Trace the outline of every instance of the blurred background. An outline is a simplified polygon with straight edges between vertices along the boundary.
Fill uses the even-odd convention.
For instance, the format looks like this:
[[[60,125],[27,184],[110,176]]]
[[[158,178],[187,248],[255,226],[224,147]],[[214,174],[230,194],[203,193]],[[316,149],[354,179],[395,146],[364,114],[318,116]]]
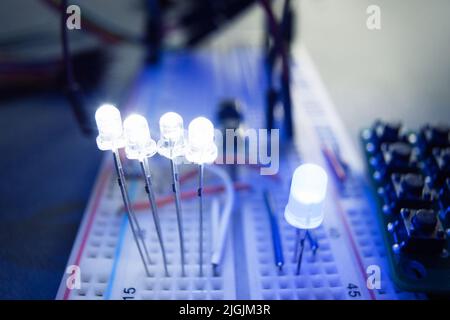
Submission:
[[[67,85],[67,67],[62,55],[60,0],[1,0],[0,5],[0,142],[2,154],[0,164],[0,298],[24,298],[53,299],[70,252],[101,158],[93,138],[87,138],[80,129],[73,111],[73,105],[81,104],[85,107],[88,118],[101,101],[113,101],[119,104],[129,90],[131,80],[144,63],[158,63],[158,56],[166,50],[225,50],[245,46],[262,47],[267,33],[265,13],[261,1],[243,0],[89,0],[68,2],[81,6],[82,30],[68,31],[69,46],[76,84]],[[292,0],[293,26],[291,50],[293,55],[301,45],[307,48],[341,116],[356,144],[358,131],[378,118],[403,121],[408,126],[417,128],[427,122],[436,123],[450,120],[450,18],[450,2],[446,0],[370,0]],[[381,30],[371,30],[366,28],[367,8],[371,3],[381,8]],[[284,1],[272,0],[274,11],[280,15]]]

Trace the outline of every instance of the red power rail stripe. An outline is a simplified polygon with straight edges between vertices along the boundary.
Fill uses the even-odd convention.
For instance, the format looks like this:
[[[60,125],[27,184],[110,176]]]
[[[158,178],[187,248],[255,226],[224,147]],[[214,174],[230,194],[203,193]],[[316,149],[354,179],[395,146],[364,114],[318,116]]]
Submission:
[[[108,164],[101,173],[100,182],[97,189],[96,187],[96,193],[90,214],[89,218],[83,237],[82,242],[75,261],[75,265],[79,265],[83,251],[87,241],[88,236],[94,220],[100,201],[102,195],[109,175],[112,171],[112,167]],[[128,111],[131,107],[133,105],[133,101],[137,100],[138,93],[138,89],[132,89],[127,99],[127,102],[124,111]],[[138,73],[134,78],[130,87],[135,88],[139,82],[142,73]],[[63,299],[67,300],[70,294],[70,289],[66,288]]]
[[[339,202],[339,200],[336,194],[334,187],[333,186],[333,191],[332,193],[334,202],[337,208],[345,229],[349,237],[350,243],[355,256],[356,256],[357,261],[359,269],[364,280],[366,279],[366,271],[360,255],[356,244],[351,231],[350,227],[346,218],[344,215],[343,210]],[[373,291],[367,288],[367,290],[372,300],[376,300],[376,297]]]
[[[103,171],[100,179],[100,183],[97,188],[92,207],[90,211],[89,219],[83,235],[82,241],[75,260],[74,263],[75,265],[79,265],[88,237],[91,228],[99,206],[101,197],[105,189],[105,185],[108,179],[110,171],[110,167],[108,165]],[[66,300],[68,299],[71,291],[69,288],[66,288],[63,299]]]
[[[325,147],[321,149],[329,165],[335,174],[338,179],[342,182],[346,179],[346,173],[344,169],[334,153],[330,150]]]

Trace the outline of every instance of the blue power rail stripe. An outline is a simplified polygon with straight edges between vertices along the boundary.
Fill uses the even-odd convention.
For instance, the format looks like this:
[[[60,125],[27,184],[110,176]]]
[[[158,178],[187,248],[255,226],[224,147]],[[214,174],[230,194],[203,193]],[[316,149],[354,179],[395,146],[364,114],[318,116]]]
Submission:
[[[126,214],[124,214],[122,220],[120,228],[119,237],[117,247],[114,256],[114,260],[111,272],[110,280],[109,281],[108,286],[104,295],[104,300],[110,300],[112,292],[113,285],[115,281],[115,278],[118,264],[123,246],[125,235],[127,229],[128,223],[128,218]],[[129,192],[131,201],[134,198],[136,190],[137,183],[130,183],[130,192]]]

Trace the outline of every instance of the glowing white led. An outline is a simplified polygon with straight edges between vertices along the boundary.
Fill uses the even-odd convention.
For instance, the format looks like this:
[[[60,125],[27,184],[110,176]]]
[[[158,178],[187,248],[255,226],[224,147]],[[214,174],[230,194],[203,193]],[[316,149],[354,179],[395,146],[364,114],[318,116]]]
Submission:
[[[175,203],[179,236],[181,267],[181,272],[184,277],[185,274],[185,258],[184,239],[182,221],[182,215],[181,202],[180,189],[178,177],[178,168],[176,161],[177,157],[184,155],[185,147],[183,120],[179,114],[172,112],[168,112],[161,117],[159,122],[160,128],[160,139],[158,142],[158,153],[170,160],[172,172],[173,191],[175,195]]]
[[[217,147],[214,142],[214,127],[211,121],[204,117],[198,117],[191,121],[188,127],[188,146],[186,152],[186,159],[191,162],[199,164],[210,163],[214,162],[217,157],[218,152]]]
[[[126,144],[125,149],[126,154],[127,158],[132,159],[136,159],[141,161],[146,158],[154,155],[157,150],[156,143],[151,137],[150,132],[147,121],[143,116],[136,114],[132,114],[125,119],[123,126]]]
[[[163,115],[160,119],[159,123],[160,125],[161,137],[169,140],[176,141],[182,137],[183,133],[183,121],[182,117],[178,114],[174,112],[168,112]]]
[[[168,112],[163,115],[160,119],[159,123],[160,127],[160,139],[158,142],[158,152],[162,155],[170,159],[173,159],[179,156],[184,155],[185,144],[184,133],[183,121],[182,117],[178,114],[174,112]]]
[[[125,142],[123,137],[123,133],[122,122],[120,112],[115,106],[108,104],[104,104],[98,108],[95,114],[95,118],[99,133],[99,134],[96,140],[99,150],[111,150],[121,148],[124,146]]]
[[[326,172],[319,166],[315,164],[304,164],[295,169],[292,179],[290,193],[288,202],[285,208],[285,218],[289,224],[300,229],[312,229],[317,227],[322,223],[324,215],[323,209],[328,180]]]

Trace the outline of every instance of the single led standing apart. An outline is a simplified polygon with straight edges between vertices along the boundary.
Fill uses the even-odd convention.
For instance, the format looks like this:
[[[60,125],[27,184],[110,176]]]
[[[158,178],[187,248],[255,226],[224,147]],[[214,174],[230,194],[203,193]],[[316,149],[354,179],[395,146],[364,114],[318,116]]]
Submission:
[[[188,127],[188,144],[185,156],[188,161],[195,163],[199,165],[199,187],[198,189],[199,203],[199,256],[200,276],[203,276],[203,192],[202,194],[203,186],[204,164],[212,163],[217,157],[218,152],[217,147],[214,142],[214,127],[210,120],[204,117],[198,117],[191,121]]]
[[[135,241],[147,275],[148,277],[150,275],[147,264],[147,262],[150,263],[150,259],[147,248],[143,239],[143,233],[138,221],[131,207],[131,204],[127,190],[126,182],[122,165],[118,151],[121,148],[125,147],[125,142],[120,111],[112,105],[106,104],[98,108],[95,114],[95,118],[99,133],[96,141],[99,149],[104,151],[111,150],[114,158],[115,167],[118,177],[118,183],[121,191],[122,197],[129,220],[133,236]]]
[[[307,230],[316,228],[322,223],[324,216],[323,208],[325,199],[328,179],[325,170],[315,164],[302,164],[294,172],[292,179],[290,193],[288,202],[285,208],[285,218],[289,224],[297,228],[297,232],[300,248],[300,252],[298,256],[297,270],[297,274],[300,273],[302,257]],[[299,233],[303,233],[302,237]]]
[[[152,185],[151,176],[148,163],[148,158],[153,156],[157,151],[157,146],[155,141],[151,137],[147,121],[142,115],[133,114],[126,118],[123,124],[125,140],[125,151],[128,159],[138,160],[145,179],[145,188],[150,205],[157,234],[161,249],[165,273],[167,277],[169,275],[166,254],[159,217],[156,204],[156,199]]]
[[[184,239],[182,215],[180,195],[180,189],[178,175],[178,170],[176,162],[177,158],[184,155],[185,149],[185,142],[184,135],[183,120],[181,116],[174,112],[168,112],[161,117],[159,122],[160,128],[160,139],[158,142],[158,153],[167,158],[170,159],[171,165],[173,184],[173,191],[175,195],[175,204],[176,208],[179,237],[181,256],[181,265],[182,275],[185,276],[185,260]]]

